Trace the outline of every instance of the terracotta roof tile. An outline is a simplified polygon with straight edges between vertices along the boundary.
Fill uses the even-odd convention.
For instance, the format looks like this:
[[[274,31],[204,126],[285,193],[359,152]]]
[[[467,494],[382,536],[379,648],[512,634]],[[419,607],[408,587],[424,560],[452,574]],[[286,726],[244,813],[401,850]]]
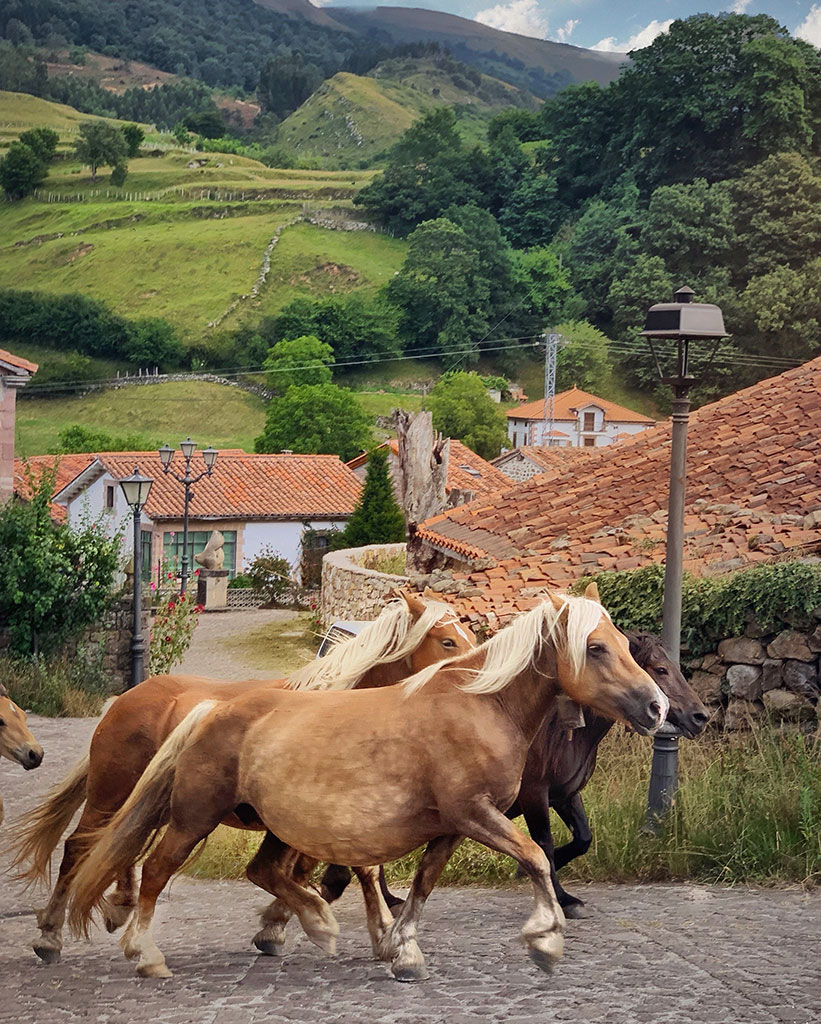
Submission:
[[[656,421],[648,417],[602,398],[574,387],[570,390],[554,395],[554,421],[575,421],[577,417],[575,410],[593,404],[604,410],[606,419],[618,422],[652,424]],[[506,412],[509,418],[520,419],[543,420],[545,402],[543,398],[538,400],[511,408]]]
[[[39,481],[43,473],[57,466],[54,491],[55,494],[63,488],[94,461],[95,456],[91,454],[73,454],[69,455],[50,455],[34,456],[27,459],[20,458],[14,459],[14,494],[25,500],[32,494],[28,476],[32,476],[35,482]],[[52,502],[50,506],[51,517],[59,522],[65,520],[65,508]]]
[[[15,355],[5,350],[0,349],[0,363],[5,363],[15,368],[23,370],[33,375],[38,369],[38,364],[32,362],[21,357]]]

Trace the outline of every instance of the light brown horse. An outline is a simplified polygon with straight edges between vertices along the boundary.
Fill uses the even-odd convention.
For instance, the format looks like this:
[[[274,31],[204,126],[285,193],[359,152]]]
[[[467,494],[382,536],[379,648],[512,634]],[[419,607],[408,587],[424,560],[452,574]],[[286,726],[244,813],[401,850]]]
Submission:
[[[424,670],[401,685],[362,691],[301,693],[270,689],[194,709],[162,746],[125,804],[99,833],[71,883],[71,925],[84,932],[109,883],[143,854],[163,824],[167,829],[144,865],[137,908],[121,941],[127,956],[138,960],[139,975],[164,978],[170,973],[151,933],[158,894],[196,846],[239,803],[254,807],[269,831],[247,873],[252,881],[281,899],[296,914],[309,937],[325,951],[334,952],[338,926],[326,901],[291,878],[289,867],[297,850],[322,861],[358,865],[381,864],[428,843],[405,906],[394,921],[374,884],[364,888],[374,951],[389,962],[397,980],[415,980],[425,976],[423,957],[415,941],[416,925],[423,905],[446,861],[464,836],[515,858],[534,884],[536,906],[523,931],[532,959],[546,970],[562,955],[564,917],[556,899],[545,853],[503,814],[516,797],[527,751],[560,688],[575,701],[648,734],[662,724],[668,699],[630,656],[627,640],[614,626],[589,587],[587,598],[549,596],[477,650]],[[374,868],[359,868],[360,877],[376,873]]]
[[[5,687],[0,684],[0,757],[4,757],[21,765],[27,771],[39,767],[43,758],[43,750],[27,727],[25,712],[12,702]],[[4,811],[2,797],[0,794],[0,825],[4,819]]]
[[[39,937],[32,948],[46,963],[57,963],[61,956],[67,877],[82,855],[84,834],[101,826],[123,804],[163,741],[196,705],[206,699],[222,701],[265,687],[304,689],[332,689],[363,688],[394,683],[446,657],[471,649],[476,644],[471,632],[460,624],[450,605],[401,591],[398,599],[389,603],[380,615],[357,636],[334,645],[329,654],[297,671],[286,680],[229,682],[189,676],[154,676],[116,699],[97,726],[87,755],[79,761],[67,778],[21,820],[14,865],[23,868],[17,876],[31,882],[45,878],[52,853],[77,809],[85,803],[77,828],[66,841],[58,878],[46,908],[38,912]],[[115,891],[108,897],[104,916],[109,932],[125,923],[135,900],[134,870],[130,867],[118,877]],[[225,824],[264,831],[249,808],[245,820],[229,812]],[[266,920],[256,942],[265,953],[273,951],[265,933]],[[305,861],[303,871],[313,866]]]

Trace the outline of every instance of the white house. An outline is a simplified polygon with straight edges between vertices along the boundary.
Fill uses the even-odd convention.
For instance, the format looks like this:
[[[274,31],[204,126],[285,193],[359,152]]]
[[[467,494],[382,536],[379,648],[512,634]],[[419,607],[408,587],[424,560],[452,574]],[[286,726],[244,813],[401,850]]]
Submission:
[[[512,449],[527,446],[574,447],[593,447],[611,444],[621,436],[632,435],[655,425],[655,420],[575,387],[554,396],[553,427],[549,440],[545,436],[545,399],[540,399],[507,410],[508,434]]]
[[[250,455],[240,450],[219,451],[211,476],[205,476],[193,486],[189,514],[188,551],[190,567],[194,570],[193,556],[203,550],[213,530],[218,529],[225,537],[225,565],[232,578],[268,547],[289,561],[296,575],[301,576],[307,558],[313,563],[327,547],[329,534],[344,527],[360,496],[361,481],[336,455]],[[155,481],[142,514],[141,545],[138,559],[144,579],[177,568],[182,557],[184,488],[171,474],[164,475],[157,452],[100,453],[54,495],[54,503],[65,508],[68,523],[110,514],[113,526],[124,527],[123,548],[131,556],[134,532],[128,527],[132,516],[118,482],[136,469]],[[181,453],[175,453],[170,467],[182,475],[184,464]],[[191,474],[197,476],[205,467],[199,454],[194,455]]]

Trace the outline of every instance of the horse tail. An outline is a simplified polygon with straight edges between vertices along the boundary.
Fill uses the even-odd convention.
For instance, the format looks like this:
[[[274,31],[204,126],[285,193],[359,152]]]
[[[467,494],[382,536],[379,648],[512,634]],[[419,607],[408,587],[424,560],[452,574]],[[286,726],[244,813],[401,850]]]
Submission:
[[[196,727],[218,702],[210,699],[195,706],[166,739],[155,754],[128,798],[106,825],[88,835],[87,851],[69,882],[69,897],[71,904],[69,923],[75,934],[87,935],[94,910],[101,905],[107,887],[149,850],[159,831],[168,821],[177,761],[187,745]]]
[[[86,787],[89,769],[89,755],[87,751],[78,761],[66,777],[49,791],[43,801],[18,819],[14,829],[15,835],[10,845],[14,851],[11,867],[16,870],[15,877],[29,885],[46,881],[50,867],[51,856],[74,815],[86,798]]]

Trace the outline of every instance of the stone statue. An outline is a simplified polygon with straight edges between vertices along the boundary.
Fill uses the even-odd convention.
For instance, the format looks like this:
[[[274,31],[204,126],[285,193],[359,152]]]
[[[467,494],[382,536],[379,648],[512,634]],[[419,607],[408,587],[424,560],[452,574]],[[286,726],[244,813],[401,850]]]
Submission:
[[[201,553],[195,555],[193,560],[205,569],[214,570],[222,569],[224,561],[224,535],[215,529],[212,533],[206,546]]]

